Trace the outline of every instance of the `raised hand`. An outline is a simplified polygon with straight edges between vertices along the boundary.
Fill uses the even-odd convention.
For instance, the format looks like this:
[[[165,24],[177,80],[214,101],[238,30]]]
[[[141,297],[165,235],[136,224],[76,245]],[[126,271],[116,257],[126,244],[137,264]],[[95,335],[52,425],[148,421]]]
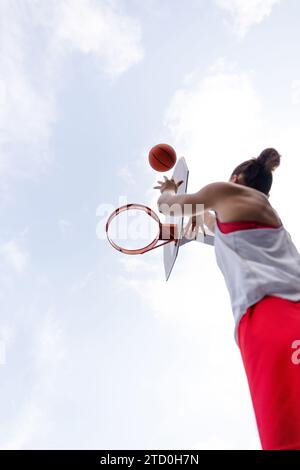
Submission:
[[[159,189],[162,194],[165,191],[174,191],[176,194],[178,189],[178,188],[183,182],[183,180],[182,180],[177,183],[175,182],[173,178],[169,179],[165,176],[163,176],[165,181],[157,181],[159,184],[159,186],[152,187],[155,189]]]

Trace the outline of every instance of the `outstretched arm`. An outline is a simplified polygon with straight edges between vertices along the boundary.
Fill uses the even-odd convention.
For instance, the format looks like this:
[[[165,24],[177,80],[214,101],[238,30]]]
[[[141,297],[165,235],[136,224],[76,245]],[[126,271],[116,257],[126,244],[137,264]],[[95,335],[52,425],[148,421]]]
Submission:
[[[176,215],[192,216],[202,214],[209,209],[215,209],[218,203],[228,197],[233,195],[237,190],[237,185],[232,183],[220,182],[211,183],[205,186],[196,193],[186,194],[176,194],[178,185],[173,181],[165,178],[165,182],[161,186],[156,188],[161,190],[161,195],[158,200],[158,210],[165,215]]]

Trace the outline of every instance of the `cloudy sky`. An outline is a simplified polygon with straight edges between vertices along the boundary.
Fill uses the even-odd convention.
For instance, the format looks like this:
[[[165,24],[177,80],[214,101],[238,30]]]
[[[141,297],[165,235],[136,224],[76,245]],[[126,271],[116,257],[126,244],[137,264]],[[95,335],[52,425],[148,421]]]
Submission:
[[[300,247],[300,234],[296,220],[299,158],[300,105],[299,28],[300,5],[298,0],[127,0],[0,0],[0,294],[1,300],[0,333],[1,426],[0,447],[4,449],[154,449],[259,449],[260,445],[240,354],[233,338],[233,320],[226,286],[215,262],[213,249],[196,243],[183,247],[169,283],[165,282],[160,249],[136,258],[115,252],[104,239],[103,224],[110,210],[124,201],[144,203],[154,208],[157,195],[152,187],[158,176],[147,164],[148,150],[161,141],[173,145],[179,156],[185,156],[190,168],[190,192],[212,181],[227,181],[234,166],[272,146],[282,154],[282,164],[275,174],[270,201],[276,209],[296,245]]]

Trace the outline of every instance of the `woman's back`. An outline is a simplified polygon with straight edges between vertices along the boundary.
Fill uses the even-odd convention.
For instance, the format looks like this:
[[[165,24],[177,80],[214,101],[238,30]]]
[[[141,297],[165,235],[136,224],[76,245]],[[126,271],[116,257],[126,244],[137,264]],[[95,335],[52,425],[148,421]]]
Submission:
[[[234,184],[234,190],[232,195],[225,199],[220,200],[216,205],[215,210],[217,217],[220,222],[249,221],[255,221],[269,225],[273,225],[276,227],[282,225],[282,223],[277,213],[268,201],[268,197],[263,193],[255,189],[238,184]]]

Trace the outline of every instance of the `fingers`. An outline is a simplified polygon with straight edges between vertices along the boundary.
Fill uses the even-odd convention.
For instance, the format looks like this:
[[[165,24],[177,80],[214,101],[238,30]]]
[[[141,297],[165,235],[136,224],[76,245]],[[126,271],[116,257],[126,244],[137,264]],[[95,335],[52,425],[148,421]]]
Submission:
[[[159,181],[156,182],[159,183],[159,186],[154,186],[153,189],[161,189],[164,184],[163,182]]]
[[[174,184],[175,188],[174,189],[179,187],[184,181],[185,180],[182,180],[177,183],[175,181],[173,177],[170,179],[163,175],[164,181],[158,180],[157,183],[161,186],[156,186],[152,188],[155,189],[162,189],[164,187],[168,187],[168,183],[170,182]]]

